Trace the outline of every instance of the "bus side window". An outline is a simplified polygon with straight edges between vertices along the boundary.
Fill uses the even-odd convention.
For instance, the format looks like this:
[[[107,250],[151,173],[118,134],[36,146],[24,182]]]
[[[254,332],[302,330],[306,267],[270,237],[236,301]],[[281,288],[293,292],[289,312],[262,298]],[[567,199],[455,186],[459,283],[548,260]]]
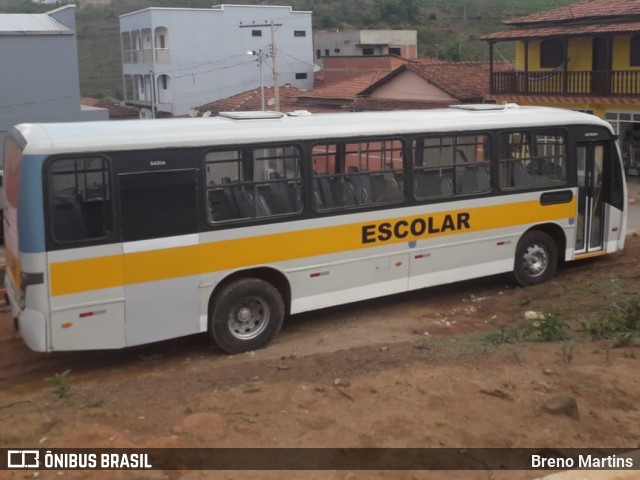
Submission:
[[[525,131],[505,132],[500,135],[499,182],[501,190],[521,189],[526,188],[559,186],[566,183],[567,175],[566,141],[564,131],[556,130]]]
[[[59,242],[69,242],[91,240],[106,238],[113,230],[112,204],[109,178],[109,167],[106,159],[99,157],[60,159],[53,160],[48,171],[50,190],[50,231],[53,238]]]
[[[364,142],[340,142],[314,145],[312,153],[313,175],[313,194],[314,210],[320,211],[371,205],[394,203],[404,200],[404,194],[400,181],[404,177],[403,154],[403,141],[394,140],[372,140]]]
[[[269,217],[299,213],[302,208],[302,186],[300,172],[300,159],[301,155],[299,147],[291,145],[258,148],[249,147],[233,150],[207,152],[205,159],[208,217],[211,222],[218,222]]]
[[[489,137],[485,135],[470,135],[466,136],[445,136],[419,139],[414,142],[414,197],[418,200],[436,199],[455,195],[488,193],[492,187],[489,164]]]

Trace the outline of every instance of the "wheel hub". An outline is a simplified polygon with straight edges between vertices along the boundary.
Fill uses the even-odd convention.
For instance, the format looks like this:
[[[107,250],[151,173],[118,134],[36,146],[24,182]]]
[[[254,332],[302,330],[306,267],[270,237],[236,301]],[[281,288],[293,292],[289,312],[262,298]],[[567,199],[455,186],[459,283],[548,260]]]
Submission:
[[[269,323],[270,317],[270,310],[268,305],[265,300],[259,297],[246,297],[239,301],[231,311],[228,320],[228,327],[230,332],[235,338],[243,340],[249,340],[257,337],[264,331]]]
[[[525,270],[530,276],[535,277],[542,275],[546,271],[549,260],[547,251],[541,245],[531,245],[526,251],[523,257],[523,266]]]
[[[238,311],[237,317],[238,321],[242,323],[246,323],[250,321],[252,316],[252,313],[250,308],[244,307]]]

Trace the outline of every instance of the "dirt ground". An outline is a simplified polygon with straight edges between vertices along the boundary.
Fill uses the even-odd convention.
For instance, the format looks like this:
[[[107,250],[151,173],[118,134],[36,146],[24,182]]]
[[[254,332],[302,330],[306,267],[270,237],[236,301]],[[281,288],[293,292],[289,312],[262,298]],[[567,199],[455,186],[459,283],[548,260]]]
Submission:
[[[640,376],[640,342],[627,337],[593,340],[580,325],[606,316],[616,304],[637,296],[640,273],[640,237],[630,236],[622,253],[563,265],[553,281],[537,287],[515,288],[508,276],[498,276],[333,308],[290,318],[274,344],[263,350],[230,357],[215,349],[203,335],[119,351],[40,354],[29,351],[13,328],[9,313],[0,313],[0,447],[22,448],[105,447],[533,447],[537,448],[602,447],[638,448],[640,444]],[[309,478],[313,479],[406,478],[532,479],[542,472],[372,472],[207,472],[203,471],[101,472],[44,472],[0,472],[0,478],[80,479],[85,478],[168,479],[172,480]],[[551,312],[559,325],[566,325],[566,340],[542,341],[518,328],[527,310]],[[541,409],[548,400],[561,394],[577,401],[579,418],[549,414]],[[69,395],[60,399],[43,379],[69,369]]]

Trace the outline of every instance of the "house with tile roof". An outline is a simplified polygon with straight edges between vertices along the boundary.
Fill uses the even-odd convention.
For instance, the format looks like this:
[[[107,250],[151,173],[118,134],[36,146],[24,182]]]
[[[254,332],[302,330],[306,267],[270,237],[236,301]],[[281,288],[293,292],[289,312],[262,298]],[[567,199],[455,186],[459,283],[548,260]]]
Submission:
[[[358,76],[365,73],[382,72],[388,73],[405,64],[408,60],[394,55],[378,55],[374,56],[341,56],[325,57],[322,69],[315,74],[315,88],[319,87]]]
[[[261,111],[263,102],[262,96],[264,93],[264,100],[265,110],[269,110],[273,111],[275,107],[275,92],[273,87],[266,87],[262,88],[258,87],[226,98],[214,101],[198,106],[194,108],[200,116],[208,113],[215,116],[222,112],[255,111]],[[287,112],[303,109],[298,103],[298,97],[305,92],[297,87],[286,85],[279,88],[280,111]],[[314,109],[313,112],[316,113],[323,111],[322,109]]]
[[[482,103],[489,90],[489,64],[485,62],[470,62],[452,63],[427,59],[412,60],[402,64],[391,70],[370,68],[355,69],[351,76],[343,78],[341,74],[333,81],[309,91],[300,90],[290,86],[281,91],[281,111],[307,110],[313,113],[344,111],[372,111],[439,108],[462,103]],[[196,107],[200,114],[209,111],[213,114],[224,111],[261,110],[260,89],[254,89],[232,97]],[[493,67],[497,72],[511,68],[507,63],[496,63]],[[273,95],[272,89],[268,88],[264,90],[268,105]],[[272,103],[266,110],[273,110]]]
[[[114,120],[129,119],[140,118],[140,109],[135,107],[130,107],[122,104],[124,102],[111,102],[90,97],[83,97],[81,100],[81,105],[87,107],[93,107],[107,110],[109,115],[109,119]]]
[[[433,108],[445,107],[452,104],[471,103],[483,103],[489,91],[489,76],[490,64],[486,62],[461,62],[453,63],[428,59],[419,59],[404,64],[373,83],[358,94],[350,109],[355,110],[387,110]],[[493,66],[494,71],[503,71],[509,69],[509,65],[503,62],[496,62]]]
[[[623,137],[627,131],[636,132],[640,139],[640,0],[629,0],[613,2],[609,0],[583,0],[574,4],[505,21],[510,28],[481,37],[489,44],[491,65],[494,65],[499,43],[515,41],[516,49],[515,62],[511,71],[498,71],[492,67],[490,74],[490,99],[497,102],[514,102],[525,105],[548,105],[586,111],[608,120]]]

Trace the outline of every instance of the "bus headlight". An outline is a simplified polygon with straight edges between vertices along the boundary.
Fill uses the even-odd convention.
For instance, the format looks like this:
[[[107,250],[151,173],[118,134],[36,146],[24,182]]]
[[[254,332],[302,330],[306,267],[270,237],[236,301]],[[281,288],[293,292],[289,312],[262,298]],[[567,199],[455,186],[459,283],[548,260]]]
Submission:
[[[26,296],[27,288],[31,285],[35,285],[44,283],[44,273],[31,273],[21,272],[21,280],[19,292],[18,297],[18,304],[20,309],[23,310],[26,308]]]

